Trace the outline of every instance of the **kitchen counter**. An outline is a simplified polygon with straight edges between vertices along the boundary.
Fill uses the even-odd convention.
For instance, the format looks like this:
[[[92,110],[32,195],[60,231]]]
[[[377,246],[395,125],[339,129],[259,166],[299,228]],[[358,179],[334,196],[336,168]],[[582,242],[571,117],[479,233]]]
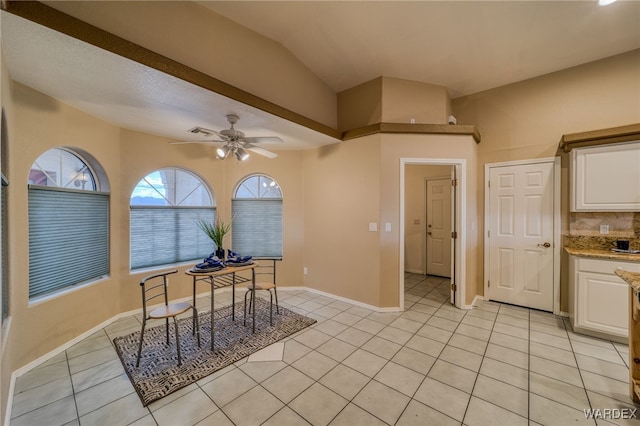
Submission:
[[[619,269],[614,272],[638,292],[640,291],[640,273],[627,271]]]
[[[635,254],[615,252],[610,250],[597,249],[585,248],[579,248],[565,247],[566,252],[571,255],[583,257],[587,257],[601,259],[628,261],[636,262],[640,263],[640,254]]]

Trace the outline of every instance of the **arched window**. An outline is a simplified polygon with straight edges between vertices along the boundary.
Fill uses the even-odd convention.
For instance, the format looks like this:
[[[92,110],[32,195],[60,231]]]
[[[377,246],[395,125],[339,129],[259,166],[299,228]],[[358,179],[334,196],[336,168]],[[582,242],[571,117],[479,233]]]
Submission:
[[[257,257],[282,257],[282,232],[283,228],[282,211],[283,198],[279,185],[270,177],[263,175],[253,175],[246,178],[237,185],[232,203],[233,224],[232,233],[232,244],[233,250],[243,255],[249,255]]]
[[[29,219],[29,297],[34,298],[74,286],[90,282],[107,276],[109,272],[109,193],[99,191],[99,186],[95,172],[79,154],[66,148],[54,148],[44,153],[33,163],[28,177]]]
[[[216,216],[215,199],[203,181],[193,173],[179,168],[163,168],[148,174],[135,186],[130,199],[130,259],[131,269],[144,268],[177,263],[207,257],[214,249],[213,243],[198,226],[198,220],[214,221]]]

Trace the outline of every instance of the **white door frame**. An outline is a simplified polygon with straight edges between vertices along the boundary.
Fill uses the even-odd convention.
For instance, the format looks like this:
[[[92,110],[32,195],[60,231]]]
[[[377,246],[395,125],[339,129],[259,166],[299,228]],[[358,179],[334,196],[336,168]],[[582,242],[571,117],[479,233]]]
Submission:
[[[484,201],[484,261],[484,300],[490,300],[490,288],[488,285],[489,280],[490,260],[489,241],[488,232],[490,225],[489,209],[490,197],[489,185],[490,173],[490,169],[494,167],[498,167],[522,165],[541,163],[553,163],[554,188],[553,205],[553,259],[554,263],[553,274],[553,313],[557,315],[561,315],[560,306],[560,259],[561,245],[560,241],[561,227],[561,198],[560,194],[561,190],[561,176],[560,157],[548,157],[544,158],[503,162],[485,164]]]
[[[404,310],[404,286],[405,236],[405,177],[406,165],[446,165],[455,167],[458,183],[456,195],[455,227],[453,223],[451,228],[456,229],[458,236],[454,241],[455,251],[454,263],[455,267],[454,275],[456,279],[456,307],[463,309],[470,309],[472,305],[464,305],[466,290],[466,246],[466,180],[467,176],[466,165],[466,159],[420,158],[400,158],[400,175],[399,236],[399,299],[400,311]]]

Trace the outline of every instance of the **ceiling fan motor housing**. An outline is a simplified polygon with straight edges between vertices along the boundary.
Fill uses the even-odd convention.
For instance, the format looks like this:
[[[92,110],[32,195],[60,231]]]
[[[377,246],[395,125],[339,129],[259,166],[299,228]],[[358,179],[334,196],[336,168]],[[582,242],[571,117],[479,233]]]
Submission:
[[[220,131],[219,134],[229,138],[230,140],[234,141],[238,139],[244,138],[244,133],[235,129],[233,125],[239,121],[239,116],[235,114],[227,114],[226,117],[232,128]]]
[[[238,130],[232,128],[230,129],[220,130],[219,134],[230,139],[231,140],[235,140],[240,139],[244,137],[244,133]]]

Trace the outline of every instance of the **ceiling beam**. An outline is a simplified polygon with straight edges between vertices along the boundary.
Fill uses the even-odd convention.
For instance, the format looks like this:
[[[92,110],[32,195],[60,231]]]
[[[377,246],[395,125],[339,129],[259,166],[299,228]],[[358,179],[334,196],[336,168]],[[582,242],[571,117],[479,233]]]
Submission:
[[[215,78],[92,25],[37,1],[2,0],[1,7],[5,11],[128,59],[215,93],[318,132],[337,139],[347,140],[376,133],[433,134],[446,134],[471,135],[479,144],[481,135],[474,125],[421,124],[380,123],[343,132],[301,115]]]
[[[10,0],[2,2],[3,10],[74,38],[136,62],[236,101],[334,138],[340,139],[341,134],[338,130],[301,115],[215,78],[101,29],[37,1],[23,1]]]

